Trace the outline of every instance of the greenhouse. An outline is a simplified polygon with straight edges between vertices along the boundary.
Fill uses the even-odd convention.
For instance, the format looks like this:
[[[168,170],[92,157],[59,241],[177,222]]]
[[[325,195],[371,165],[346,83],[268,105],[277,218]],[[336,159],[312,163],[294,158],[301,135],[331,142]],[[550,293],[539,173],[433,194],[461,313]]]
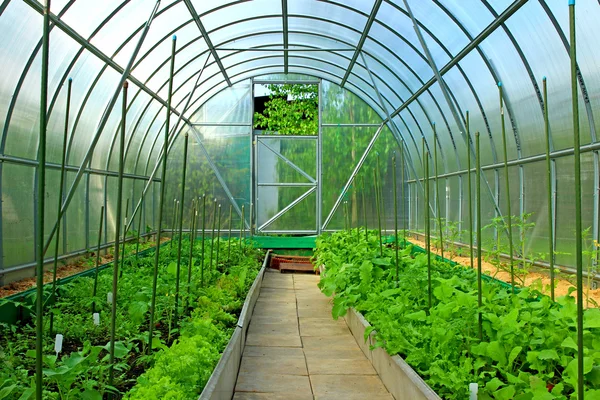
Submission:
[[[600,34],[600,2],[593,0],[210,0],[0,0],[0,399],[174,399],[495,399],[499,400],[600,399],[600,145],[594,122],[600,115],[600,52],[593,49]]]

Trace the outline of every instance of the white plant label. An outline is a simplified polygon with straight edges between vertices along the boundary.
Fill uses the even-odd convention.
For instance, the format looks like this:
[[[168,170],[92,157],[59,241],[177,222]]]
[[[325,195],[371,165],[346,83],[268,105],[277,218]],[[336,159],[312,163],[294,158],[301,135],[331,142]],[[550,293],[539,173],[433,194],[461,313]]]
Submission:
[[[469,386],[470,395],[469,400],[477,400],[478,398],[478,384],[476,383],[470,383]]]
[[[63,339],[63,335],[61,334],[57,334],[55,340],[55,352],[57,355],[62,351]]]
[[[93,313],[93,319],[94,325],[99,326],[100,324],[100,317],[99,313]]]
[[[107,302],[108,304],[112,304],[113,300],[113,294],[112,292],[108,292],[107,295]]]

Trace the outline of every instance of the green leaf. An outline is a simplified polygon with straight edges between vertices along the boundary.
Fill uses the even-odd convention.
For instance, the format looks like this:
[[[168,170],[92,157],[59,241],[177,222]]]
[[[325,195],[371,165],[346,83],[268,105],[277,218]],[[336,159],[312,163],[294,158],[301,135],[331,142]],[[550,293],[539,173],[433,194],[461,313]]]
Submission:
[[[344,303],[338,303],[340,304],[335,304],[332,309],[332,315],[334,319],[337,319],[345,315],[347,311],[347,309]]]
[[[24,391],[24,393],[20,396],[18,400],[27,400],[31,398],[35,393],[35,387],[31,387]]]
[[[126,356],[129,353],[130,349],[125,346],[121,341],[116,341],[114,347],[114,352],[115,358],[122,358]],[[110,342],[108,342],[103,348],[108,351],[110,351]]]
[[[571,348],[575,350],[577,350],[578,349],[577,344],[571,337],[566,337],[568,338],[565,338],[560,347]]]
[[[364,261],[360,267],[360,273],[361,285],[365,286],[369,286],[371,282],[372,278],[373,263],[372,265],[372,263],[368,261]]]
[[[600,328],[600,309],[594,308],[593,308],[586,310],[586,311],[584,315],[584,328],[588,329],[593,328]]]
[[[504,386],[504,384],[501,380],[497,378],[493,378],[493,379],[487,382],[485,386],[485,389],[491,392],[495,392],[496,391],[502,386]]]
[[[506,354],[502,346],[499,341],[490,342],[487,348],[487,355],[493,360],[497,362],[501,365],[506,365],[507,361]]]
[[[397,295],[401,293],[401,290],[399,289],[389,289],[380,293],[381,296],[385,298],[391,297],[392,296]]]
[[[174,262],[169,263],[169,264],[167,267],[167,273],[170,275],[176,276],[177,268],[177,263],[173,261]]]
[[[514,386],[510,385],[498,390],[493,393],[494,399],[499,400],[509,400],[513,399],[516,392],[516,390]]]
[[[373,326],[367,326],[364,332],[364,340],[366,343],[370,335],[375,329]]]
[[[391,265],[391,261],[390,258],[386,257],[387,258],[375,258],[371,260],[372,264],[382,266],[389,266]]]
[[[508,369],[512,369],[512,366],[515,360],[518,356],[522,350],[522,347],[520,346],[515,346],[511,351],[508,358],[508,363],[507,367]]]
[[[543,360],[556,360],[560,359],[558,354],[555,350],[551,349],[547,349],[539,352],[538,357],[538,359]]]
[[[416,312],[408,314],[405,317],[408,319],[418,321],[425,321],[427,317],[425,311],[421,310]]]
[[[15,384],[8,386],[1,389],[0,392],[0,400],[3,399],[7,398],[10,393],[18,386]]]

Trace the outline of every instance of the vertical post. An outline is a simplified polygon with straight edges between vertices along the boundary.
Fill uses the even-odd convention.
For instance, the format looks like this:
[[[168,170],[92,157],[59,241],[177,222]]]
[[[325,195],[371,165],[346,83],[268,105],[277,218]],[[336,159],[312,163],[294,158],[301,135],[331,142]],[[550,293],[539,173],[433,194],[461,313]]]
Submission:
[[[473,268],[474,267],[473,246],[473,219],[472,196],[472,188],[471,165],[471,145],[470,126],[470,122],[469,111],[467,111],[466,115],[467,157],[467,168],[468,190],[468,204],[469,226],[469,245],[470,263],[470,267]]]
[[[437,155],[438,139],[436,128],[436,124],[433,125],[434,135],[433,141],[434,151],[434,163],[435,185],[435,193],[436,205],[435,203],[437,221],[439,232],[440,248],[442,260],[444,257],[444,251],[443,230],[441,216],[441,210],[439,196],[438,173],[438,159]]]
[[[100,218],[98,234],[98,237],[96,253],[95,266],[94,283],[93,288],[92,297],[95,297],[97,293],[97,284],[99,269],[101,244],[102,238],[102,234],[104,215],[104,206],[101,206]],[[92,303],[92,314],[96,312],[96,304],[94,300]]]
[[[220,243],[221,225],[221,213],[222,209],[221,204],[219,204],[218,209],[218,222],[217,235],[216,242],[217,240],[216,257],[215,268],[218,268],[219,260]]]
[[[505,124],[503,98],[503,87],[501,81],[498,84],[499,91],[500,111],[504,159],[504,170],[506,191],[507,213],[508,240],[509,242],[509,257],[512,293],[515,294],[514,269],[513,239],[512,236],[512,218],[511,207],[510,184],[508,164],[507,146]]]
[[[123,84],[122,109],[121,130],[120,139],[118,179],[117,195],[115,244],[113,265],[112,293],[110,338],[109,357],[109,362],[110,366],[109,373],[109,385],[113,387],[114,373],[116,322],[118,281],[119,275],[119,250],[121,226],[121,222],[124,162],[125,137],[126,127],[127,97],[128,81]]]
[[[183,212],[185,201],[186,174],[187,164],[187,159],[189,135],[186,131],[184,138],[184,143],[183,164],[182,173],[181,196],[179,214],[179,226],[178,228],[179,232],[177,256],[176,283],[175,296],[174,321],[175,326],[178,326],[178,313],[179,299],[180,285],[181,263],[182,242],[183,216]]]
[[[478,297],[478,306],[481,310],[482,304],[482,260],[481,237],[482,222],[481,213],[481,170],[480,147],[480,133],[476,132],[475,136],[476,138],[476,196],[477,218],[477,275]],[[481,311],[478,314],[478,332],[480,341],[483,340],[482,317]]]
[[[576,33],[575,4],[575,0],[569,0],[570,49],[571,73],[572,105],[574,150],[575,199],[575,218],[576,225],[575,232],[577,279],[577,331],[578,353],[577,357],[578,371],[578,376],[577,393],[578,399],[584,399],[584,363],[583,324],[583,265],[582,254],[581,183],[579,115],[579,106],[577,78]]]
[[[368,241],[368,228],[367,213],[365,195],[366,197],[366,188],[364,178],[364,174],[362,177],[362,204],[364,217],[365,231],[365,241]]]
[[[213,252],[214,248],[215,232],[216,228],[217,212],[217,200],[218,199],[214,198],[213,205],[212,229],[211,236],[211,243],[210,260],[209,267],[212,272],[213,260]]]
[[[187,287],[187,298],[185,304],[184,310],[187,309],[187,304],[188,304],[191,291],[190,284],[191,286],[191,279],[193,262],[194,244],[196,229],[196,222],[198,213],[197,208],[196,200],[194,197],[192,200],[192,208],[190,222],[191,220],[191,229],[189,237],[189,249],[190,247],[188,262]]]
[[[142,216],[145,214],[141,209],[139,213],[138,225],[136,243],[136,252],[135,250],[136,256],[136,261],[138,260],[139,256],[138,257],[141,237],[141,232],[143,223],[142,220]],[[141,207],[144,207],[144,198],[142,196],[141,200],[141,204],[140,202]],[[158,246],[159,244],[160,243],[155,244]]]
[[[430,207],[429,203],[430,199],[429,176],[429,154],[428,150],[425,154],[424,161],[425,166],[424,170],[425,180],[425,202],[424,206],[425,226],[427,261],[428,283],[428,313],[432,306],[432,293],[431,270],[431,251],[430,228]]]
[[[45,188],[46,146],[47,123],[48,79],[48,68],[49,50],[50,0],[46,0],[43,9],[42,65],[41,78],[40,125],[40,132],[38,154],[37,216],[36,227],[37,240],[36,245],[36,323],[36,373],[35,377],[36,387],[36,400],[42,400],[43,380],[42,362],[43,352],[43,292],[44,236]]]
[[[400,149],[401,165],[401,184],[402,182],[401,189],[402,208],[403,226],[403,249],[406,245],[406,241],[407,223],[406,212],[405,189],[405,180],[404,161],[405,163],[404,154],[404,144],[403,142]]]
[[[150,311],[149,324],[148,354],[151,353],[153,345],[152,343],[153,339],[154,321],[155,314],[158,268],[161,245],[162,226],[165,201],[165,192],[167,168],[168,150],[171,109],[173,86],[174,69],[175,65],[176,36],[173,36],[172,43],[170,69],[166,114],[163,149],[162,172],[161,180],[160,199],[158,217],[158,223],[156,237],[156,244],[153,274],[151,302]]]
[[[69,129],[69,123],[70,107],[72,87],[72,80],[70,77],[68,81],[64,131],[63,140],[63,144],[62,148],[63,150],[61,162],[58,201],[58,207],[57,216],[59,216],[64,191],[65,169],[67,148],[67,144]],[[56,292],[56,284],[57,274],[60,231],[61,218],[58,218],[55,242],[55,249],[53,263],[53,271],[52,292],[51,299],[54,299]],[[50,313],[50,334],[53,334],[54,313]]]
[[[125,215],[125,217],[123,225],[123,238],[121,254],[121,262],[120,273],[119,277],[121,278],[123,275],[124,264],[125,254],[125,250],[126,234],[127,236],[126,230],[127,222],[129,207],[129,199],[130,201],[129,197],[126,202]]]
[[[231,254],[231,240],[232,220],[232,211],[233,207],[234,206],[230,205],[229,214],[228,233],[228,254],[227,258],[228,262],[229,262]]]
[[[202,211],[202,231],[201,254],[201,285],[203,288],[204,284],[204,280],[205,258],[205,237],[206,215],[206,194],[203,194],[202,199],[203,206]]]
[[[546,144],[546,160],[548,184],[547,190],[548,212],[548,233],[550,276],[551,300],[555,301],[555,290],[554,251],[554,235],[552,222],[553,218],[552,179],[552,161],[550,155],[550,131],[548,109],[547,86],[547,80],[545,76],[543,79],[543,91],[544,113],[544,120]]]
[[[241,214],[240,230],[239,235],[239,239],[240,251],[243,252],[243,243],[244,223],[245,222],[244,215],[244,205],[242,205]]]
[[[399,260],[398,237],[398,216],[397,193],[396,160],[395,151],[392,159],[393,175],[393,183],[394,205],[394,223],[395,257],[395,272],[396,286],[398,285],[399,269]]]
[[[174,239],[176,226],[176,212],[178,208],[177,205],[177,199],[174,199],[173,213],[172,222],[171,235],[170,250],[172,250],[173,246]],[[166,177],[163,177],[163,184],[167,183],[166,182]]]
[[[378,231],[380,250],[380,256],[382,256],[382,242],[381,223],[381,219],[380,204],[379,199],[378,178],[377,171],[376,167],[373,171],[374,179],[374,184],[376,199],[376,208],[378,223]]]
[[[252,237],[253,233],[253,220],[254,206],[252,201],[250,204],[249,227],[251,228],[249,230],[249,234],[250,238]]]

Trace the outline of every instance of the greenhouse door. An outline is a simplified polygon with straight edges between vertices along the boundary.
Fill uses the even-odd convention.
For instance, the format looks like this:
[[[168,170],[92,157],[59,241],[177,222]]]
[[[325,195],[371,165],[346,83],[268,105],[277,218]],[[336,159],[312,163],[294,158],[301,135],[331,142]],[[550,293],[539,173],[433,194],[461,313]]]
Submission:
[[[317,226],[318,162],[317,158],[318,140],[317,136],[295,136],[255,135],[255,186],[256,226],[257,232],[267,234],[317,234]]]

